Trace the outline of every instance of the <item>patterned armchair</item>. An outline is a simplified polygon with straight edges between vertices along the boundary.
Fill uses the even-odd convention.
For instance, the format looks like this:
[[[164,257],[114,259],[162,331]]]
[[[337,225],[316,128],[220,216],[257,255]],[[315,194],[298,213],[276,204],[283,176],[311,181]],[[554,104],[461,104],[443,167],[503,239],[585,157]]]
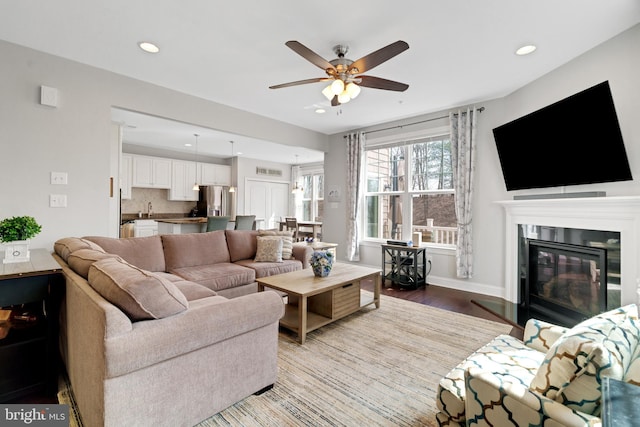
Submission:
[[[437,420],[440,426],[588,426],[598,425],[601,402],[601,379],[606,376],[640,385],[640,324],[637,306],[633,304],[590,318],[570,329],[533,319],[526,324],[523,341],[507,335],[499,336],[475,352],[448,373],[439,383],[437,398],[438,413]]]

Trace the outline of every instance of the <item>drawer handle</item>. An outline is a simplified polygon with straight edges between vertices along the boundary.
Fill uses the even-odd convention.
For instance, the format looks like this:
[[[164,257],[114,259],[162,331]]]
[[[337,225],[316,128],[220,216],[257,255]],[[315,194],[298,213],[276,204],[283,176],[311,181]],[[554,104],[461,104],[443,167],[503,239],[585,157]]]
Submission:
[[[351,283],[343,286],[342,287],[343,289],[353,286],[353,284]]]

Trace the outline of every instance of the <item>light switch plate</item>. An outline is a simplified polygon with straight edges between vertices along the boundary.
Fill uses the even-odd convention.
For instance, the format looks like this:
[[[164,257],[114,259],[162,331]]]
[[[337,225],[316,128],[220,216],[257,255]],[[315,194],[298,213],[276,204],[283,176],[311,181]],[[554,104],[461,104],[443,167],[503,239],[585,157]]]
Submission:
[[[51,172],[51,184],[56,185],[64,185],[68,184],[68,174],[65,172]]]
[[[43,105],[53,107],[57,107],[58,103],[58,90],[55,88],[45,86],[41,86],[41,98],[40,102],[42,106]]]
[[[56,194],[51,194],[50,197],[50,207],[55,208],[66,208],[67,206],[67,197],[66,195]]]

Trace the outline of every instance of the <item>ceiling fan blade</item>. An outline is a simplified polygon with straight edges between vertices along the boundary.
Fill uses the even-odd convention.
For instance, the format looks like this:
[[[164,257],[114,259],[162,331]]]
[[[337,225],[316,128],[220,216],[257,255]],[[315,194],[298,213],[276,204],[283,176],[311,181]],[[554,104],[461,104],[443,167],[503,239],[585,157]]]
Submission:
[[[349,67],[349,71],[357,68],[356,74],[362,73],[368,71],[386,61],[401,53],[409,48],[408,43],[400,40],[367,55],[353,62]]]
[[[340,105],[340,102],[338,100],[338,96],[336,95],[332,98],[331,103],[332,106],[336,106]]]
[[[324,70],[336,68],[333,65],[323,58],[302,44],[296,41],[289,41],[284,44],[304,58],[315,65]]]
[[[403,83],[398,82],[377,77],[362,75],[357,78],[361,80],[359,86],[385,90],[397,91],[401,92],[406,90],[410,86]]]
[[[311,78],[313,79],[308,79],[297,81],[286,83],[275,85],[268,87],[271,89],[276,89],[294,86],[312,83],[314,83],[332,80],[334,79],[326,78]]]

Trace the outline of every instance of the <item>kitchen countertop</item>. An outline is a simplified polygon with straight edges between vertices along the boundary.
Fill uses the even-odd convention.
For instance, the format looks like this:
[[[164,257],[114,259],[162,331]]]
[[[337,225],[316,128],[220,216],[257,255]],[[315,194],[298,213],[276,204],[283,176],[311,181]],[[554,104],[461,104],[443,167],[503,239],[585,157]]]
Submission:
[[[155,221],[160,222],[175,224],[188,224],[207,223],[207,217],[190,217],[188,218],[156,218],[155,217]]]

